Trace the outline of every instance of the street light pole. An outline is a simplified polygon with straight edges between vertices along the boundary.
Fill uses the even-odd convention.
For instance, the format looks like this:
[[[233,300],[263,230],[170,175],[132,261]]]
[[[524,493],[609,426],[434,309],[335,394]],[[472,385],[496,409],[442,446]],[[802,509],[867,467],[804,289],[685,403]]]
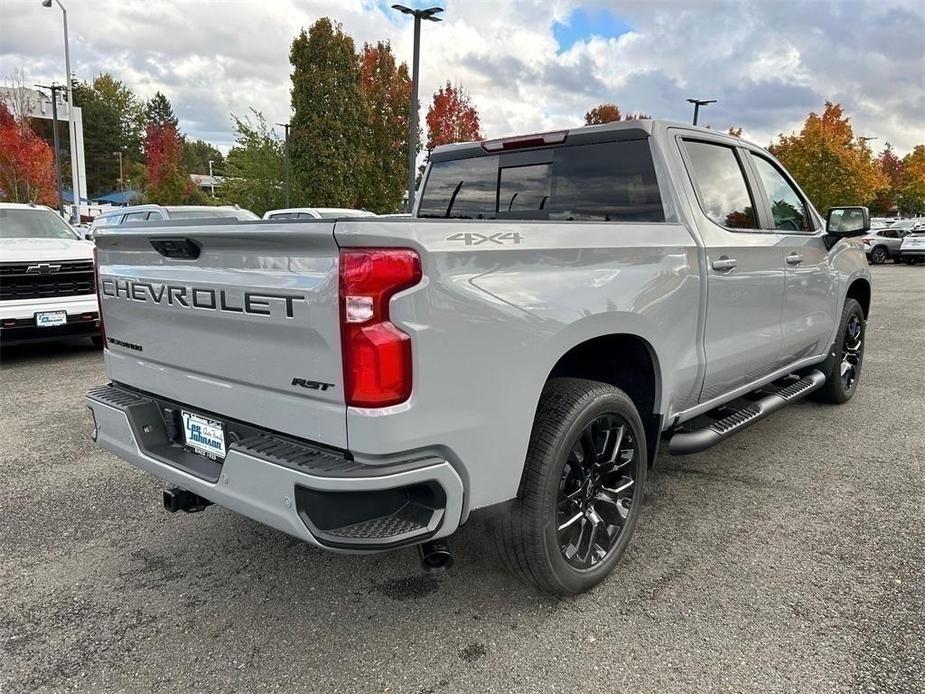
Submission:
[[[441,7],[432,7],[420,10],[416,10],[395,3],[392,8],[400,12],[414,17],[414,32],[412,78],[412,86],[409,110],[408,165],[408,192],[407,211],[411,213],[414,205],[416,170],[418,123],[419,106],[418,102],[419,80],[420,34],[421,20],[438,22],[442,20],[434,15],[444,11]]]
[[[210,183],[211,195],[214,199],[215,196],[214,185],[213,160],[208,160]]]
[[[694,104],[693,126],[698,124],[699,109],[701,105],[702,106],[718,102],[714,99],[703,100],[687,98],[687,102]]]
[[[59,210],[62,217],[66,216],[64,204],[61,174],[60,157],[60,152],[57,110],[57,92],[66,89],[61,85],[53,84],[51,85],[34,85],[40,89],[48,89],[51,93],[53,129],[54,158],[56,175],[57,189],[59,200]]]
[[[286,209],[290,207],[290,194],[289,171],[289,137],[290,123],[277,123],[275,124],[284,128],[284,182],[285,204]]]
[[[80,208],[79,172],[78,151],[76,132],[76,124],[74,118],[74,108],[72,82],[72,76],[70,62],[67,17],[67,12],[61,0],[54,0],[62,12],[64,41],[66,78],[65,82],[68,105],[68,115],[71,158],[73,197],[73,219],[79,222]],[[52,0],[42,0],[42,6],[49,9],[52,5]]]
[[[119,165],[119,178],[118,180],[120,193],[124,192],[124,185],[123,164],[122,151],[118,151],[113,153],[113,155],[118,157]]]

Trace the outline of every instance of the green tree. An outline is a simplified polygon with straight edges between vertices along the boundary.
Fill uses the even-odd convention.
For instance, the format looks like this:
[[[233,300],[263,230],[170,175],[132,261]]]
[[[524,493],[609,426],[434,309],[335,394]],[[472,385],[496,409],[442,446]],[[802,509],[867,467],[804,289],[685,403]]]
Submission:
[[[826,102],[823,114],[810,113],[800,134],[780,135],[778,141],[770,147],[771,152],[779,158],[822,214],[831,206],[867,204],[886,186],[886,180],[866,141],[855,136],[848,118],[839,104]]]
[[[925,215],[925,145],[916,145],[911,153],[903,157],[903,165],[902,184],[899,191],[898,200],[899,211],[904,214],[917,216]]]
[[[293,41],[290,52],[293,114],[290,136],[290,156],[293,179],[293,198],[297,203],[315,206],[359,207],[364,204],[363,184],[368,165],[367,132],[370,120],[366,100],[360,84],[359,64],[352,39],[342,31],[340,25],[325,17],[316,21],[307,32],[303,30]]]
[[[122,165],[126,188],[130,188],[129,173],[136,163],[142,160],[141,146],[143,137],[144,119],[142,105],[132,91],[121,82],[107,73],[102,73],[90,83],[74,81],[72,86],[76,105],[82,109],[85,163],[88,191],[91,197],[117,189],[120,172],[118,151],[122,156]]]
[[[192,141],[184,140],[182,159],[183,165],[190,173],[203,174],[209,174],[209,161],[213,161],[213,174],[222,176],[225,166],[224,155],[211,144],[200,139]]]
[[[363,182],[362,201],[363,206],[378,213],[394,212],[399,209],[407,186],[408,119],[411,85],[407,63],[397,64],[389,42],[379,42],[375,45],[365,44],[360,57],[360,83],[366,100],[368,119],[366,169]]]
[[[235,133],[235,144],[229,152],[225,164],[225,178],[221,192],[222,199],[227,203],[237,204],[262,216],[267,210],[284,207],[283,174],[283,142],[267,124],[263,114],[251,108],[253,119],[249,116],[242,119],[232,115]]]
[[[149,124],[152,123],[160,126],[171,125],[175,131],[179,133],[178,120],[173,110],[171,103],[163,93],[157,91],[152,98],[147,101],[145,107],[145,122]]]

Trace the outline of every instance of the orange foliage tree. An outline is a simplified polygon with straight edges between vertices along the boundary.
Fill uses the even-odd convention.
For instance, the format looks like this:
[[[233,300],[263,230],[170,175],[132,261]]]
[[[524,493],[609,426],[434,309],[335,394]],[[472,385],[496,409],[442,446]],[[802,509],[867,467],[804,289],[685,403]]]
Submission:
[[[826,101],[823,114],[810,113],[800,133],[780,136],[778,142],[770,146],[770,151],[777,156],[795,178],[817,208],[823,213],[831,206],[867,204],[886,186],[886,178],[865,140],[854,135],[850,122],[841,105]]]
[[[479,115],[469,96],[460,85],[453,85],[448,81],[445,86],[440,88],[434,95],[432,103],[428,110],[426,120],[428,128],[427,149],[431,150],[438,146],[451,143],[473,141],[483,139],[480,129]]]
[[[45,141],[34,133],[24,115],[15,118],[6,103],[0,102],[0,200],[24,203],[32,202],[57,208],[59,204],[59,198],[57,193],[53,151]]]
[[[643,113],[630,113],[624,115],[616,104],[610,103],[605,103],[596,106],[590,110],[585,115],[585,125],[595,125],[624,120],[647,119],[652,117]]]
[[[194,195],[194,186],[182,166],[183,143],[174,125],[169,122],[149,122],[145,129],[144,151],[146,159],[148,180],[145,195],[146,202],[162,204],[175,204],[189,202]]]

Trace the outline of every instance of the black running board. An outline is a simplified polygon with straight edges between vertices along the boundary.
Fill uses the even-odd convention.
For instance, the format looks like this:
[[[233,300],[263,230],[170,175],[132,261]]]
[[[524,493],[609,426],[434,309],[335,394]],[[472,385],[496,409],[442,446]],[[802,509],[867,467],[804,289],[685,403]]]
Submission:
[[[674,434],[669,440],[669,452],[674,455],[681,455],[698,453],[726,440],[743,429],[763,419],[778,410],[801,399],[824,385],[826,378],[822,372],[814,370],[797,381],[759,399],[752,402],[703,428],[692,431],[684,431]]]

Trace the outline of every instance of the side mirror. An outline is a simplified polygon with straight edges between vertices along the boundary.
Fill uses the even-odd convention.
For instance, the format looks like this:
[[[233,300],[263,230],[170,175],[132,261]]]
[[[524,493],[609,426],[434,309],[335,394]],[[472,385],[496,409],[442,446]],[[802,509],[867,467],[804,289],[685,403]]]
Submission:
[[[826,234],[837,238],[847,238],[861,236],[870,231],[870,219],[868,207],[860,206],[850,206],[846,207],[837,207],[829,208],[827,215]]]

